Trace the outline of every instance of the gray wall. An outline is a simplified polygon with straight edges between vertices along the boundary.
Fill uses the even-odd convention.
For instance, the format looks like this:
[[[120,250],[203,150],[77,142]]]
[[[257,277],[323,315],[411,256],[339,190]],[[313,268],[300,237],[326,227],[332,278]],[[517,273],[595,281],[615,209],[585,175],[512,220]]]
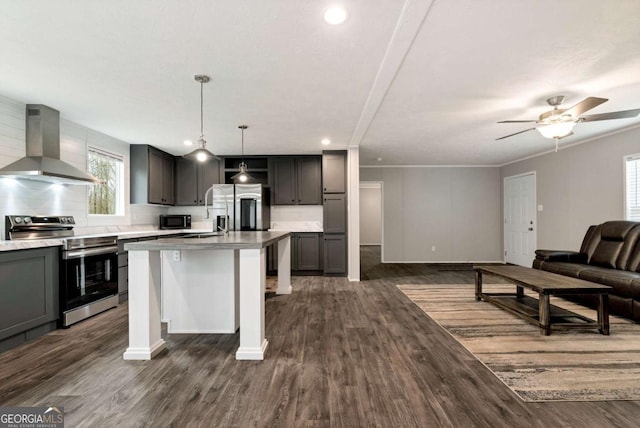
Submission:
[[[363,167],[360,171],[360,181],[383,181],[383,262],[484,261],[501,261],[501,181],[499,168],[463,167],[385,167],[369,168]],[[432,245],[437,249],[432,251]]]
[[[501,170],[501,178],[536,170],[536,188],[537,204],[543,206],[543,211],[537,213],[537,248],[564,249],[578,250],[589,224],[596,224],[609,220],[624,219],[624,175],[623,156],[640,152],[640,128],[636,128],[538,157],[503,166]]]
[[[366,187],[360,186],[360,243],[366,245],[380,245],[381,241],[381,231],[382,226],[381,221],[382,208],[381,191],[380,186],[376,187]]]

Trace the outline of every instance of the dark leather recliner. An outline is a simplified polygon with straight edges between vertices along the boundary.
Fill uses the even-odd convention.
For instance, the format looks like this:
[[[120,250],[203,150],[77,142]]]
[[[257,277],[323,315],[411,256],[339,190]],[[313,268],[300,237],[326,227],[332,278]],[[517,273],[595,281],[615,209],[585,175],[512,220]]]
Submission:
[[[614,287],[610,294],[610,312],[640,322],[640,223],[627,221],[610,221],[599,225],[590,226],[585,236],[579,252],[572,251],[536,250],[536,258],[533,263],[533,268],[539,269],[562,275],[569,276]],[[576,300],[594,307],[596,303],[594,296],[577,296]]]

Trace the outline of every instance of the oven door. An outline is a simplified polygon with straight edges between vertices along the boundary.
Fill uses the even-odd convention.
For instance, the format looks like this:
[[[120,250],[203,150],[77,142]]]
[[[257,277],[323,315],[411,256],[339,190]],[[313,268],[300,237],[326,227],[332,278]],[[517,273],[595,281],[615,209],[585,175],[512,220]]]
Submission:
[[[93,248],[88,250],[66,251],[62,253],[60,292],[61,299],[60,304],[61,312],[80,307],[103,298],[117,294],[118,283],[117,272],[117,247],[107,247],[105,248]]]

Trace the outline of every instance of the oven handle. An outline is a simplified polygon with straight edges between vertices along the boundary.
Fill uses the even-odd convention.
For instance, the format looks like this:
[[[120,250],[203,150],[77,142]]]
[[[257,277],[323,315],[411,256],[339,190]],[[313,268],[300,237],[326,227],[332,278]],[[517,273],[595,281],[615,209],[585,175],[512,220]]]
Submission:
[[[62,259],[66,260],[79,258],[89,256],[105,254],[114,253],[112,254],[117,254],[117,245],[112,246],[102,247],[95,248],[85,249],[74,251],[62,251]]]

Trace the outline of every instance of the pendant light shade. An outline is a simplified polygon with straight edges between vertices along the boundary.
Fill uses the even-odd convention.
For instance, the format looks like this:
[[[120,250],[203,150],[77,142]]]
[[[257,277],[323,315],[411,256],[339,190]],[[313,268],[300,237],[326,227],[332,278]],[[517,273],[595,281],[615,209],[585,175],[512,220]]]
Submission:
[[[204,162],[210,159],[215,158],[215,155],[205,148],[207,143],[203,131],[203,87],[204,83],[208,83],[210,80],[209,76],[205,75],[195,75],[194,78],[198,83],[199,81],[201,87],[200,94],[200,136],[198,140],[198,148],[187,154],[183,155],[184,158],[193,159],[198,160],[196,161]]]
[[[248,172],[248,167],[244,160],[244,130],[249,127],[246,125],[241,125],[237,128],[241,129],[242,137],[241,136],[242,146],[242,160],[240,164],[239,163],[240,172],[230,178],[236,183],[244,184],[245,183],[250,183],[254,181],[254,179]]]

